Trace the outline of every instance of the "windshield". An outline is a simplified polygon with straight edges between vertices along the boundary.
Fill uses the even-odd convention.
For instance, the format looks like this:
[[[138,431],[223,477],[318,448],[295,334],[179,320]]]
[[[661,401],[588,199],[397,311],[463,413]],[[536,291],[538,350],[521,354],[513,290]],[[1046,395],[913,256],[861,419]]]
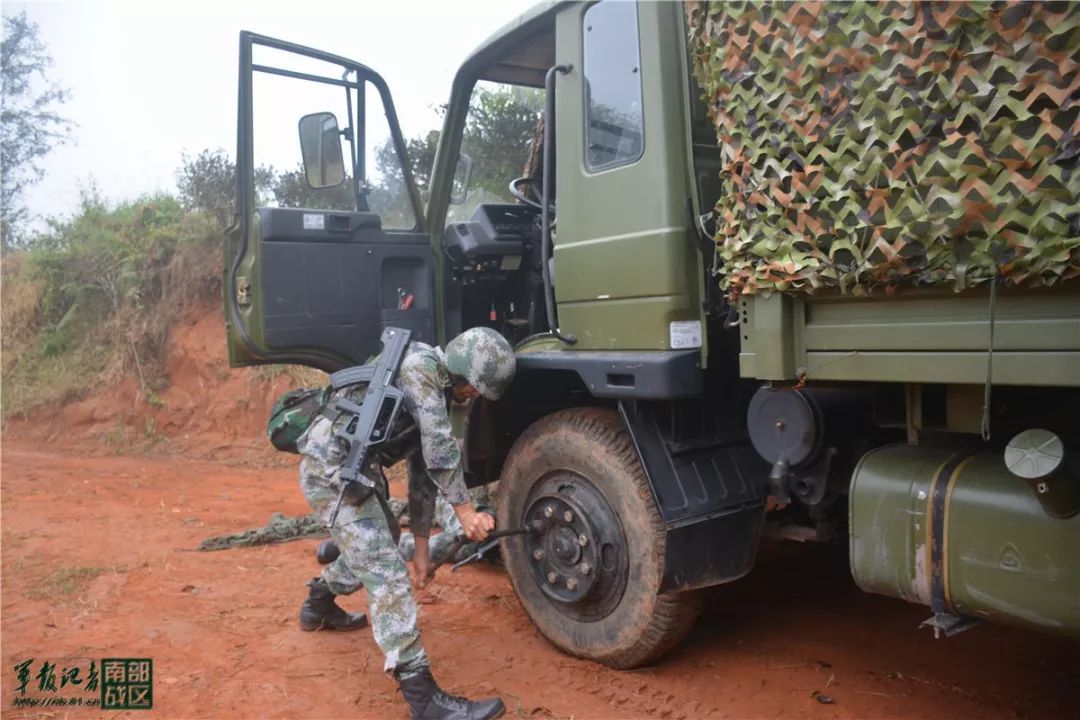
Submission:
[[[513,203],[517,201],[507,187],[516,178],[527,176],[539,179],[540,166],[538,154],[542,132],[541,118],[544,100],[543,89],[482,81],[476,84],[471,95],[461,149],[472,161],[464,202],[450,206],[447,222],[470,219],[479,205],[485,203]],[[463,190],[464,170],[459,158],[453,192],[458,196]],[[536,186],[533,194],[529,183],[523,183],[518,187],[526,196],[539,199],[540,186]]]

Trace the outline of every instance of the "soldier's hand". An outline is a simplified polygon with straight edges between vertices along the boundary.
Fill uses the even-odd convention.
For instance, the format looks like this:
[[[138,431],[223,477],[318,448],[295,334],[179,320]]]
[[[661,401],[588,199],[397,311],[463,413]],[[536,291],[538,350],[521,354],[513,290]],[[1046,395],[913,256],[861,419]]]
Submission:
[[[431,566],[430,558],[426,557],[416,556],[413,561],[413,564],[416,575],[416,584],[418,589],[423,589],[433,578],[434,572]]]
[[[466,506],[455,507],[455,511],[462,526],[465,535],[470,541],[480,542],[486,539],[489,532],[495,528],[495,519],[489,513],[477,512],[470,504]]]
[[[415,581],[418,589],[423,589],[430,582],[434,575],[434,569],[431,563],[428,541],[427,537],[415,536],[415,547],[413,559],[413,566],[415,573]]]

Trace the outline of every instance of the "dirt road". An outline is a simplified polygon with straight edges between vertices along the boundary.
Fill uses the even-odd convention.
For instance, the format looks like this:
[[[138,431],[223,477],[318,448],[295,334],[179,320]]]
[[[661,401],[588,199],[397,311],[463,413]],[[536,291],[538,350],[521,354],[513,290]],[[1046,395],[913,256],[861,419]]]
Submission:
[[[295,620],[305,581],[315,573],[314,540],[216,553],[189,552],[202,538],[265,523],[272,512],[305,513],[292,467],[252,468],[164,457],[88,457],[5,443],[0,471],[3,506],[2,549],[2,696],[4,717],[80,717],[101,714],[87,709],[14,709],[17,664],[28,659],[147,657],[154,659],[154,711],[118,713],[124,717],[406,718],[407,714],[368,631],[353,634],[301,633]],[[859,593],[851,583],[843,558],[823,547],[784,545],[764,548],[754,575],[744,581],[710,591],[706,612],[688,642],[658,665],[637,672],[616,672],[562,655],[540,638],[518,605],[506,577],[492,568],[470,568],[452,575],[443,569],[433,586],[419,595],[424,638],[442,684],[465,695],[503,694],[512,717],[555,718],[861,718],[872,717],[1011,718],[1080,718],[1080,645],[1005,628],[987,627],[938,643],[917,628],[925,609]],[[361,593],[342,602],[349,609],[364,608]],[[817,701],[815,692],[831,697],[831,705]]]

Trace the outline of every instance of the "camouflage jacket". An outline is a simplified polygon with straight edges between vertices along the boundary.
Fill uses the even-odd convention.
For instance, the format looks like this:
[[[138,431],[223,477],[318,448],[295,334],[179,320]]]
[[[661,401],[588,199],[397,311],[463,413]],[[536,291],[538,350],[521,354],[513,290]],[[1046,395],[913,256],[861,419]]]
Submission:
[[[440,349],[415,340],[409,346],[403,359],[395,385],[404,393],[405,408],[420,430],[420,447],[423,463],[417,463],[418,458],[410,458],[409,491],[413,533],[426,535],[434,509],[436,491],[441,491],[451,506],[468,502],[460,449],[452,429],[448,412],[448,392],[452,383]],[[346,454],[333,439],[335,423],[347,422],[343,417],[335,421],[320,415],[296,444],[303,457],[301,464],[301,489],[318,516],[327,522],[340,489],[339,471]],[[361,387],[339,391],[331,397],[345,397],[356,402],[362,402],[365,390]],[[376,462],[364,472],[385,493],[384,479]],[[337,520],[338,526],[350,522],[355,514],[353,508],[343,505]]]
[[[450,373],[446,370],[442,350],[414,340],[410,344],[399,370],[396,386],[404,393],[406,408],[420,430],[422,454],[427,474],[451,505],[457,505],[469,501],[459,445],[452,428],[448,411],[449,400],[448,393],[452,385]],[[410,484],[417,481],[411,478]]]

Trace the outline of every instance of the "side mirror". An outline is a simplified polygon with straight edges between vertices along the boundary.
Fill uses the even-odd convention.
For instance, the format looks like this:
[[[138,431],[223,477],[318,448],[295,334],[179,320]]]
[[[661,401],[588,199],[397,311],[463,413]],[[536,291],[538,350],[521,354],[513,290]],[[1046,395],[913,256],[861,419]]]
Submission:
[[[303,162],[307,182],[313,188],[317,189],[335,187],[343,183],[346,178],[339,130],[336,118],[332,113],[322,112],[303,116],[299,121],[299,132]]]
[[[453,205],[459,205],[464,204],[467,198],[472,166],[473,162],[470,156],[464,153],[459,153],[459,157],[452,183],[450,198],[449,202]]]

